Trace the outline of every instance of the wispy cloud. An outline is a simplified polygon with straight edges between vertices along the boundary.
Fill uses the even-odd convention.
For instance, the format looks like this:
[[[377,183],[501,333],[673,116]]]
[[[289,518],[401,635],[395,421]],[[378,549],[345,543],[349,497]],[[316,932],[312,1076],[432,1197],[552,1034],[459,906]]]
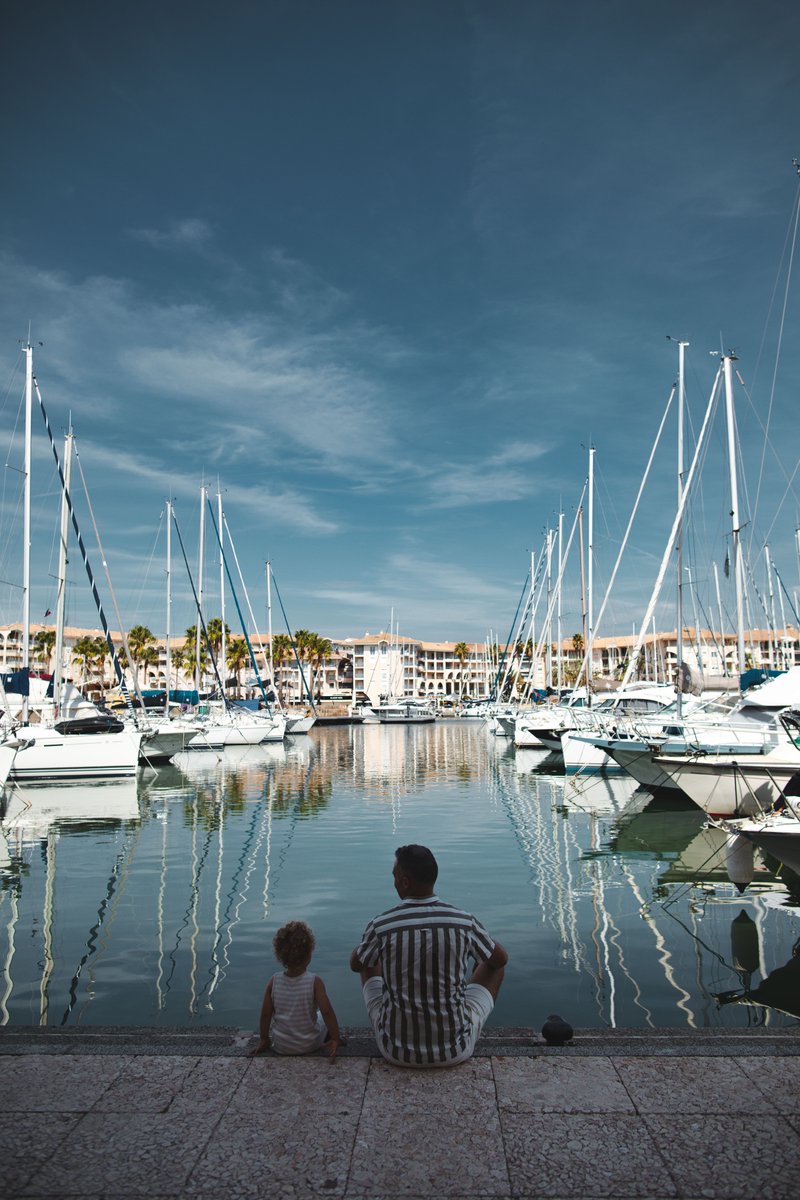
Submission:
[[[282,302],[274,304],[268,298],[231,316],[229,303],[216,305],[206,292],[202,303],[176,303],[148,295],[127,280],[96,276],[75,280],[62,273],[38,270],[7,256],[4,262],[6,277],[17,281],[26,306],[37,314],[37,333],[46,343],[40,359],[45,393],[80,416],[117,427],[134,412],[139,429],[147,422],[150,440],[186,455],[195,447],[212,452],[220,470],[227,458],[227,436],[221,436],[222,427],[233,429],[231,448],[235,458],[300,464],[309,459],[317,469],[351,475],[354,465],[368,461],[392,471],[404,457],[395,428],[396,388],[384,362],[401,358],[394,337],[342,311],[338,320],[321,322],[319,314],[345,302],[339,292],[314,283],[313,273],[280,257]],[[180,237],[203,240],[205,226],[189,221]],[[306,296],[304,319],[297,317],[301,293]]]
[[[90,442],[81,444],[80,450],[87,462],[87,471],[101,473],[106,480],[113,479],[115,488],[120,486],[120,475],[137,485],[169,492],[172,498],[197,503],[199,492],[197,476],[193,473],[186,474],[167,463],[155,463],[139,454]],[[308,498],[293,488],[273,490],[260,483],[250,485],[231,482],[224,487],[223,508],[228,503],[261,519],[266,528],[279,524],[304,533],[327,534],[337,531],[337,524],[315,511]]]
[[[201,218],[184,218],[171,221],[166,229],[142,228],[130,229],[126,231],[131,238],[159,249],[195,249],[207,247],[211,240],[213,231],[209,223]]]
[[[549,482],[542,473],[531,469],[532,465],[546,454],[549,448],[545,443],[520,442],[511,444],[483,461],[466,461],[441,465],[428,484],[428,506],[435,508],[452,508],[522,500],[540,491]]]

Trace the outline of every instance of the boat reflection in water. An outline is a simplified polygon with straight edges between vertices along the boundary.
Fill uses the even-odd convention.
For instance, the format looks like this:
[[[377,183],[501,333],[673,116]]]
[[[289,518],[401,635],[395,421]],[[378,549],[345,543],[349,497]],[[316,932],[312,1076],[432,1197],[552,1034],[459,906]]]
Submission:
[[[121,779],[102,783],[49,785],[17,787],[12,784],[5,786],[0,811],[0,873],[10,894],[10,915],[7,928],[8,948],[0,997],[0,1024],[9,1022],[8,1002],[13,991],[12,962],[19,915],[18,895],[23,877],[30,869],[30,858],[35,849],[39,847],[44,864],[44,881],[41,914],[41,975],[38,981],[38,995],[32,995],[29,1002],[29,1019],[48,1025],[50,1017],[50,984],[55,965],[54,948],[56,873],[59,840],[73,833],[96,835],[106,830],[124,828],[130,834],[139,826],[140,806],[136,779]],[[89,919],[89,947],[72,978],[76,983],[82,968],[90,959],[114,897],[121,864],[119,859],[112,864],[104,895]],[[76,994],[73,986],[68,990],[67,1013],[71,1012]]]
[[[758,925],[743,909],[731,923],[731,935],[732,957],[740,977],[740,988],[716,993],[716,998],[720,1006],[741,1005],[757,1012],[760,1023],[765,1023],[770,1010],[792,1017],[800,1018],[800,938],[794,945],[788,962],[767,972],[763,968],[762,950]]]
[[[575,1027],[733,1025],[747,1022],[750,1008],[717,1001],[720,993],[752,992],[787,961],[800,934],[800,914],[782,871],[766,855],[742,857],[719,830],[709,831],[699,808],[656,799],[619,776],[566,777],[546,752],[517,750],[476,722],[454,720],[427,726],[325,726],[294,742],[184,754],[170,766],[142,773],[136,782],[11,792],[0,822],[0,1021],[19,1023],[255,1026],[265,979],[274,971],[270,942],[276,927],[290,919],[307,919],[317,935],[314,968],[324,978],[342,1024],[364,1025],[363,997],[347,962],[368,918],[394,902],[390,867],[398,844],[421,841],[432,846],[440,862],[440,895],[477,913],[512,955],[493,1023],[539,1027],[549,1012],[560,1011]],[[765,1021],[789,1023],[785,1010],[770,1009]]]

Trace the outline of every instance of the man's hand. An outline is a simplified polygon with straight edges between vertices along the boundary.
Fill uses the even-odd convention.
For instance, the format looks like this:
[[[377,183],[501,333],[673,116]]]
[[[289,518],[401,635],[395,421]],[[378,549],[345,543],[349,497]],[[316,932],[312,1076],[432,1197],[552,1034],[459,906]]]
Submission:
[[[251,1057],[260,1055],[269,1050],[270,1046],[269,1038],[261,1038],[256,1046],[247,1053]]]

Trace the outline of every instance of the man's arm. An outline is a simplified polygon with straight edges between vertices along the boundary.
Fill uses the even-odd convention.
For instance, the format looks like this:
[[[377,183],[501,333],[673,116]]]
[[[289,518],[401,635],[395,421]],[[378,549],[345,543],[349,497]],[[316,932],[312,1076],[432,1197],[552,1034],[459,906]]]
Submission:
[[[504,947],[499,942],[495,942],[493,952],[486,961],[485,965],[492,969],[504,968],[508,961],[508,954]]]
[[[492,951],[488,958],[477,965],[471,977],[469,982],[480,984],[489,992],[495,1001],[504,977],[505,967],[508,961],[508,954],[504,947],[498,942],[494,942]]]
[[[350,968],[353,972],[359,972],[365,968],[358,956],[358,947],[355,947],[351,953],[349,962]]]

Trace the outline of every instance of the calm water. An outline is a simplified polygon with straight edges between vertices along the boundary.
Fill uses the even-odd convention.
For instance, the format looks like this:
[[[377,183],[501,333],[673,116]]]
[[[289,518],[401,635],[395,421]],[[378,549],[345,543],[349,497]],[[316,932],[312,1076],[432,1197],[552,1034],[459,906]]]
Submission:
[[[453,721],[409,729],[375,726],[321,729],[284,747],[182,756],[181,762],[126,785],[26,789],[7,798],[0,842],[0,1022],[22,1024],[230,1025],[255,1028],[264,982],[273,969],[272,932],[287,919],[303,918],[318,936],[314,961],[343,1024],[366,1024],[357,978],[346,967],[367,918],[394,902],[390,871],[395,846],[414,841],[430,844],[440,861],[439,895],[474,911],[509,950],[511,961],[492,1023],[537,1026],[555,1010],[579,1026],[733,1026],[794,1024],[800,1014],[800,959],[791,956],[800,936],[800,899],[759,859],[754,881],[741,896],[727,878],[724,843],[695,808],[664,808],[623,780],[594,778],[580,790],[551,768],[549,759],[492,737],[481,723]],[[734,1002],[747,990],[767,1007]]]

